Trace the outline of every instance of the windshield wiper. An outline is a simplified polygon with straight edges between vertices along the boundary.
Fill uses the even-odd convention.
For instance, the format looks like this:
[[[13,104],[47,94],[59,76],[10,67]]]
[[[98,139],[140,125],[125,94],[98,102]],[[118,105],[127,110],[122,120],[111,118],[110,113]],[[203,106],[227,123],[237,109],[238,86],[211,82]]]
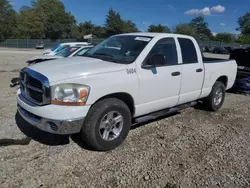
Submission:
[[[90,57],[99,59],[104,60],[109,60],[109,61],[121,64],[126,64],[125,62],[115,59],[114,56],[110,55],[111,54],[99,53],[95,53],[91,55],[88,55],[87,53],[82,55],[82,56],[86,57]]]
[[[100,56],[99,55],[103,56],[112,57],[112,58],[115,57],[109,54],[101,53],[95,53],[93,54],[94,56],[96,55]]]
[[[113,62],[118,63],[123,63],[114,58],[115,57],[109,54],[101,53],[95,53],[94,52],[93,57],[99,56],[98,57],[103,60],[107,60],[107,58]],[[102,56],[103,56],[103,58],[99,57]]]

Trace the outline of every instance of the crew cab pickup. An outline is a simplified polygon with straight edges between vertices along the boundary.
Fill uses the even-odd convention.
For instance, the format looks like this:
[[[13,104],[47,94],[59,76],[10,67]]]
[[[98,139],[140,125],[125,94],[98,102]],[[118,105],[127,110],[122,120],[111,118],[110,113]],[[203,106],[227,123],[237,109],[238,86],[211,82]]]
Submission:
[[[20,74],[21,84],[17,94],[18,111],[23,118],[31,124],[44,131],[56,134],[69,134],[80,133],[83,141],[93,150],[104,151],[114,149],[124,141],[130,129],[131,125],[173,112],[194,105],[197,101],[213,112],[219,110],[223,104],[226,90],[232,87],[236,78],[237,66],[235,60],[223,60],[204,58],[195,39],[189,36],[158,33],[131,33],[112,36],[100,43],[80,57],[67,58],[36,64],[23,69]]]

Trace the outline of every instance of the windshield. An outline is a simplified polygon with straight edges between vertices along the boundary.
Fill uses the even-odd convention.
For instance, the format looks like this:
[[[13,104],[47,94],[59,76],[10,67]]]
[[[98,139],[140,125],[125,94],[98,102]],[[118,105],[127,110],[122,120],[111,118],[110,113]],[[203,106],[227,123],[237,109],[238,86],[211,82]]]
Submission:
[[[56,54],[56,55],[64,57],[68,57],[69,56],[81,47],[68,47],[64,49],[57,53]]]
[[[114,36],[107,39],[97,45],[85,53],[83,56],[97,58],[107,61],[109,61],[119,63],[127,63],[125,64],[131,63],[136,60],[136,59],[145,47],[150,41],[153,37],[147,37],[131,35],[120,35],[118,36]]]

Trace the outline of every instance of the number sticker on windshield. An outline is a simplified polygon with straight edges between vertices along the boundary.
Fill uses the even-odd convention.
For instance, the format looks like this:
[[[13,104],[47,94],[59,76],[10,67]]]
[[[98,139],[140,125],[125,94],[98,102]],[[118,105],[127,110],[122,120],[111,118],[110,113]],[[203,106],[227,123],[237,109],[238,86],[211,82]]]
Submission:
[[[151,38],[143,37],[136,37],[135,40],[143,41],[148,42],[152,39]]]

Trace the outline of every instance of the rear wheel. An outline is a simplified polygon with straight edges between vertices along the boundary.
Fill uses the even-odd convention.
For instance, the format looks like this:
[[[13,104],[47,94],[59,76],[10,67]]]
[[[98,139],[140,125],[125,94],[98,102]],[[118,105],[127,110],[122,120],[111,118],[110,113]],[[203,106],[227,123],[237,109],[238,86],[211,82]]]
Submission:
[[[106,151],[111,150],[119,146],[125,139],[130,129],[131,123],[131,114],[129,109],[127,105],[122,101],[118,99],[114,98],[108,98],[110,99],[105,99],[95,104],[90,110],[85,120],[81,133],[82,140],[86,143],[89,148],[94,150],[101,151]]]
[[[207,109],[211,111],[215,111],[219,110],[222,106],[224,102],[225,96],[225,86],[222,82],[218,81],[216,81],[209,96],[205,99],[204,103],[205,103]]]

